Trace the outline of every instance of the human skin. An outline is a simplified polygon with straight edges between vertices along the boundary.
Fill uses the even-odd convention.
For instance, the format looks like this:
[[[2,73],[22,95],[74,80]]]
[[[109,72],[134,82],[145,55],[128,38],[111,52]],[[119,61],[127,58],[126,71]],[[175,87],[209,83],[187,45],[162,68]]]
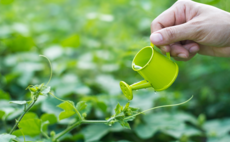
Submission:
[[[151,25],[151,32],[150,41],[155,45],[160,48],[163,53],[170,52],[171,56],[178,60],[186,61],[191,59],[193,57],[198,53],[204,55],[214,56],[221,57],[230,57],[230,13],[227,12],[209,5],[202,4],[188,0],[178,0],[175,4],[161,14],[155,19],[153,21]]]

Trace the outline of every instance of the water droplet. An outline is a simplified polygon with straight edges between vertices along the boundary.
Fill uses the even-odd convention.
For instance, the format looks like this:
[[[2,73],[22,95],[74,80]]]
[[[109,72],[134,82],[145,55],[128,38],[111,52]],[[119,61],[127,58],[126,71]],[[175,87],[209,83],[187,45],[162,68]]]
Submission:
[[[112,126],[110,123],[109,126]]]

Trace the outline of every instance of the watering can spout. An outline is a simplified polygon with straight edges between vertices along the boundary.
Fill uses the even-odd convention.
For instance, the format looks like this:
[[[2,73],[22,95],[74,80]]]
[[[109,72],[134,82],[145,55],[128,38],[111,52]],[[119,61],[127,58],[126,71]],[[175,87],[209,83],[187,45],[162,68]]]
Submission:
[[[151,84],[147,81],[146,80],[142,80],[142,81],[135,83],[131,85],[128,85],[126,82],[122,81],[120,83],[120,87],[123,93],[126,97],[127,98],[130,100],[131,100],[133,99],[133,95],[132,90],[137,90],[146,88],[151,87],[152,87]]]
[[[145,88],[151,87],[151,84],[145,80],[142,80],[142,81],[135,83],[129,86],[133,89],[132,90],[144,89]]]

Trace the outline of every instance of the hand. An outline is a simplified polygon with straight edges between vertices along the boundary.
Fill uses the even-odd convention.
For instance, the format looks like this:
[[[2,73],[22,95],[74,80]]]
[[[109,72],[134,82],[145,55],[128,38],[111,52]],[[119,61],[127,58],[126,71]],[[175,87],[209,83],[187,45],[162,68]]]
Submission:
[[[152,22],[151,27],[151,34],[150,38],[151,42],[160,48],[163,53],[170,52],[172,57],[173,57],[177,60],[183,60],[185,61],[191,59],[197,53],[205,55],[224,57],[230,57],[230,13],[224,11],[214,7],[203,4],[198,3],[188,0],[178,0],[173,6],[164,12],[160,15]]]

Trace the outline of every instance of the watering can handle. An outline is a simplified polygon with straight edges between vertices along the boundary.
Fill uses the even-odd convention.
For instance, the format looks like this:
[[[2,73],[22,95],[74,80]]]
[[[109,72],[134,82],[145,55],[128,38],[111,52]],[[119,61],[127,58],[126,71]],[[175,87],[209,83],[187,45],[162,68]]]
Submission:
[[[170,56],[170,52],[166,52],[166,54],[167,58],[171,60]]]
[[[170,52],[166,52],[166,54],[167,58],[171,60],[170,56]],[[151,45],[153,49],[154,47],[154,46],[151,42],[150,45],[150,47]]]

